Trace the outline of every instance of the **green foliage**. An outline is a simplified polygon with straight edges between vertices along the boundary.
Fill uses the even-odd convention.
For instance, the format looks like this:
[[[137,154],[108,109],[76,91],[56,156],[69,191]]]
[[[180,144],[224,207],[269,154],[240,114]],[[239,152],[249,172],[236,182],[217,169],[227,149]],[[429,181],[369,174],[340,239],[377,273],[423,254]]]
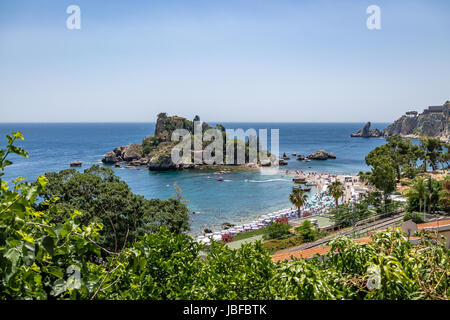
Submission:
[[[377,147],[368,154],[365,159],[367,165],[374,167],[379,164],[380,160],[388,158],[390,165],[394,170],[397,181],[399,181],[405,168],[416,167],[417,160],[423,156],[423,152],[417,145],[413,145],[410,139],[404,139],[398,136],[386,137],[387,143],[381,146]]]
[[[294,188],[289,196],[289,199],[292,204],[297,207],[299,215],[300,213],[300,209],[306,202],[308,197],[304,190],[303,190],[299,188]]]
[[[339,226],[345,228],[354,225],[358,221],[367,217],[375,215],[377,211],[373,209],[372,210],[368,208],[368,203],[365,201],[361,201],[363,202],[352,204],[343,204],[335,208],[331,212],[331,218],[335,226]]]
[[[403,170],[403,176],[409,178],[409,179],[413,179],[419,174],[420,170],[414,166],[410,165],[406,165]]]
[[[344,187],[344,186],[340,181],[336,180],[331,183],[328,188],[328,191],[333,198],[335,199],[336,205],[337,207],[339,198],[343,195],[345,190]]]
[[[145,156],[149,154],[156,149],[161,142],[162,141],[160,137],[152,136],[153,137],[148,137],[143,140],[142,143],[142,151],[144,156]]]
[[[39,194],[45,187],[48,180],[42,176],[33,184],[24,182],[20,178],[13,181],[13,188],[9,187],[6,181],[1,181],[0,192],[0,299],[47,299],[51,297],[78,299],[87,299],[99,276],[97,267],[93,262],[93,257],[100,255],[100,247],[96,245],[102,225],[95,223],[83,226],[79,224],[80,213],[76,211],[72,213],[61,223],[55,223],[50,216],[58,211],[53,205],[54,199],[47,199],[48,211],[36,211],[33,206]],[[28,156],[23,150],[12,145],[16,140],[21,137],[21,133],[12,133],[15,138],[8,136],[8,145],[6,149],[0,151],[4,156],[0,161],[0,171],[12,162],[4,160],[9,153],[13,153],[23,156]],[[87,275],[81,280],[72,274],[79,272]]]
[[[394,167],[389,157],[381,156],[374,161],[370,163],[373,166],[369,180],[371,184],[379,190],[383,191],[384,201],[386,205],[387,199],[389,194],[395,191],[396,185],[396,179]]]
[[[335,238],[329,243],[332,247],[327,255],[308,260],[300,259],[289,262],[274,262],[260,242],[244,244],[238,251],[230,249],[222,243],[213,242],[204,258],[200,257],[200,245],[183,233],[174,234],[163,226],[153,233],[140,236],[136,241],[116,254],[98,245],[104,231],[101,223],[82,224],[83,215],[77,210],[58,217],[58,200],[50,197],[42,206],[45,210],[36,210],[36,201],[40,194],[45,194],[47,179],[40,176],[36,183],[27,183],[18,178],[11,187],[3,180],[0,186],[0,299],[182,299],[249,299],[253,300],[266,299],[448,299],[450,295],[450,268],[449,251],[430,233],[421,233],[419,244],[413,245],[399,229],[376,234],[370,243],[358,243],[344,237]],[[113,183],[119,183],[107,172],[94,168],[91,172],[95,171]],[[74,195],[82,201],[86,191],[81,189],[75,189]],[[1,169],[6,167],[5,157],[0,159]]]
[[[431,166],[433,171],[437,169],[437,163],[441,156],[441,153],[443,149],[443,144],[440,140],[439,138],[426,138],[422,140],[421,141],[420,147],[423,153],[421,158],[425,161],[428,160]]]
[[[424,221],[423,214],[415,212],[407,212],[404,217],[403,220],[404,221],[412,220],[413,222],[417,224],[425,222]]]
[[[264,237],[266,239],[281,239],[286,238],[292,235],[290,231],[289,232],[290,227],[289,224],[287,224],[279,222],[270,222],[268,226],[266,228],[266,233]]]
[[[303,239],[299,236],[294,236],[284,239],[273,239],[266,241],[263,243],[263,247],[271,254],[272,254],[280,250],[282,250],[298,246],[304,243]]]
[[[316,229],[309,220],[305,220],[299,227],[295,228],[295,230],[302,240],[304,242],[312,242],[318,239],[318,233]]]
[[[40,195],[44,200],[49,200],[56,196],[59,200],[54,205],[60,210],[51,216],[57,221],[61,222],[76,209],[84,213],[79,220],[83,224],[94,222],[102,223],[104,227],[104,233],[99,243],[106,248],[116,252],[131,243],[136,241],[139,235],[156,231],[164,224],[171,232],[178,233],[188,230],[188,210],[185,204],[175,199],[162,200],[156,199],[147,200],[142,196],[133,194],[128,185],[117,177],[112,169],[95,165],[81,173],[73,169],[63,170],[57,173],[45,173],[48,180],[46,188],[41,190]],[[44,211],[47,207],[48,203],[43,203],[36,207]]]
[[[408,212],[412,212],[416,211],[421,212],[425,211],[433,214],[436,210],[441,209],[446,210],[446,204],[448,197],[448,193],[444,187],[443,189],[443,182],[439,182],[433,179],[429,176],[426,181],[420,178],[416,178],[412,187],[411,187],[406,195],[407,199],[407,205],[406,209]]]
[[[8,144],[5,149],[0,149],[0,181],[1,183],[1,178],[4,174],[4,169],[8,166],[12,164],[12,162],[7,159],[8,155],[11,154],[16,154],[20,156],[27,157],[29,156],[27,152],[21,148],[14,145],[14,143],[18,140],[24,140],[23,136],[21,132],[16,132],[12,131],[12,135],[6,135],[7,141],[8,139]]]

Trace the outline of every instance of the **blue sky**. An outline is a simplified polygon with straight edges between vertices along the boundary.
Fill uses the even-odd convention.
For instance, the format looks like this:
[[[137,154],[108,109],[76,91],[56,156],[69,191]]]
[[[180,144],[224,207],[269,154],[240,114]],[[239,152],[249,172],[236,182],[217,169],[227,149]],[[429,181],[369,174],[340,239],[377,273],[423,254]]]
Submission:
[[[333,0],[219,0],[99,1],[0,1],[0,122],[152,122],[160,111],[190,117],[197,114],[205,121],[279,122],[391,122],[408,110],[421,110],[429,105],[438,105],[450,99],[450,1],[442,0],[337,1]],[[67,30],[66,25],[66,8],[73,3],[81,8],[81,30]],[[381,30],[367,30],[366,25],[366,8],[373,3],[381,8]]]

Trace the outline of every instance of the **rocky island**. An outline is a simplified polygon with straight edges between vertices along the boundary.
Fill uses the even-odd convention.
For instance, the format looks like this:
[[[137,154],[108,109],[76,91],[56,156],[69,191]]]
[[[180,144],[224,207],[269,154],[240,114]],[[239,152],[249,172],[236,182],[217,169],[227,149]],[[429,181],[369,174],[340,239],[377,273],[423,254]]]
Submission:
[[[297,156],[297,160],[301,161],[314,160],[319,160],[336,159],[336,155],[335,154],[331,152],[327,152],[324,150],[318,150],[314,152],[307,156],[299,155]]]
[[[383,132],[378,129],[376,129],[370,130],[371,124],[371,122],[367,122],[365,126],[356,133],[351,134],[351,137],[361,137],[365,138],[378,137],[382,136]]]
[[[198,115],[191,121],[183,117],[175,116],[169,116],[165,113],[160,113],[157,118],[154,135],[145,137],[141,144],[132,144],[124,146],[119,146],[112,151],[107,153],[103,157],[102,162],[106,164],[114,164],[117,168],[119,162],[126,162],[128,167],[137,166],[147,166],[149,170],[158,171],[179,170],[205,167],[208,165],[191,163],[185,164],[175,164],[172,160],[171,154],[172,150],[179,142],[171,140],[172,133],[177,129],[184,129],[193,134],[195,121],[200,121]],[[249,167],[270,166],[272,162],[262,163],[258,160],[258,164],[245,162],[242,166]],[[226,138],[225,128],[219,124],[214,128],[221,131],[225,142]],[[201,131],[204,132],[212,127],[203,122],[201,125]],[[248,142],[246,142],[245,155],[245,159],[248,160]],[[230,164],[214,164],[213,166],[226,166]],[[223,155],[226,156],[225,143],[224,145]],[[207,143],[203,142],[202,149],[206,147]],[[192,151],[191,157],[193,158],[196,151]],[[270,153],[266,154],[271,157]]]

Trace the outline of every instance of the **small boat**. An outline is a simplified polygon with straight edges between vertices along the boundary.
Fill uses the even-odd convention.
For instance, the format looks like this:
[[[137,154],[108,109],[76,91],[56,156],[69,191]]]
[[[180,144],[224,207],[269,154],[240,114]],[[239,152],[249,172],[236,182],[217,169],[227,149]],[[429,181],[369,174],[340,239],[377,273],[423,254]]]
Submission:
[[[300,184],[306,183],[306,179],[304,178],[293,178],[292,180],[296,183],[302,183]]]
[[[223,182],[225,180],[221,178],[218,178],[215,180]]]
[[[302,190],[306,192],[311,191],[311,188],[302,188]]]

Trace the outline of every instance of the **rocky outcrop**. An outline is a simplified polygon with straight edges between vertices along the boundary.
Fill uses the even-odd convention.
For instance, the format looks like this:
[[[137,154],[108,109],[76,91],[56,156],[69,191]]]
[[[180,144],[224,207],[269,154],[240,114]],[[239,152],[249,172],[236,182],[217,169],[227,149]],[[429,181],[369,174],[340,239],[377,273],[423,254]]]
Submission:
[[[351,134],[351,137],[361,137],[365,138],[378,137],[382,136],[382,131],[381,131],[378,129],[376,129],[370,130],[371,124],[371,122],[367,122],[365,126],[356,133]]]
[[[438,137],[442,139],[448,139],[448,135],[450,127],[449,117],[450,115],[450,101],[448,101],[441,107],[430,107],[420,114],[411,116],[404,115],[389,126],[384,131],[385,136],[399,135],[406,136],[414,136],[418,137],[423,136],[434,137]]]
[[[314,160],[323,160],[332,159],[336,159],[336,155],[333,153],[329,153],[324,150],[319,150],[307,156],[307,159]]]
[[[441,106],[429,107],[425,109],[423,113],[419,114],[410,111],[395,121],[385,129],[383,131],[383,135],[388,137],[389,136],[397,135],[411,137],[437,137],[445,141],[449,141],[450,124],[449,120],[450,114],[450,101],[448,101]]]
[[[102,162],[106,164],[113,164],[119,162],[131,162],[137,160],[141,160],[143,156],[142,145],[132,144],[125,146],[117,147],[111,152],[106,153],[103,157]]]

